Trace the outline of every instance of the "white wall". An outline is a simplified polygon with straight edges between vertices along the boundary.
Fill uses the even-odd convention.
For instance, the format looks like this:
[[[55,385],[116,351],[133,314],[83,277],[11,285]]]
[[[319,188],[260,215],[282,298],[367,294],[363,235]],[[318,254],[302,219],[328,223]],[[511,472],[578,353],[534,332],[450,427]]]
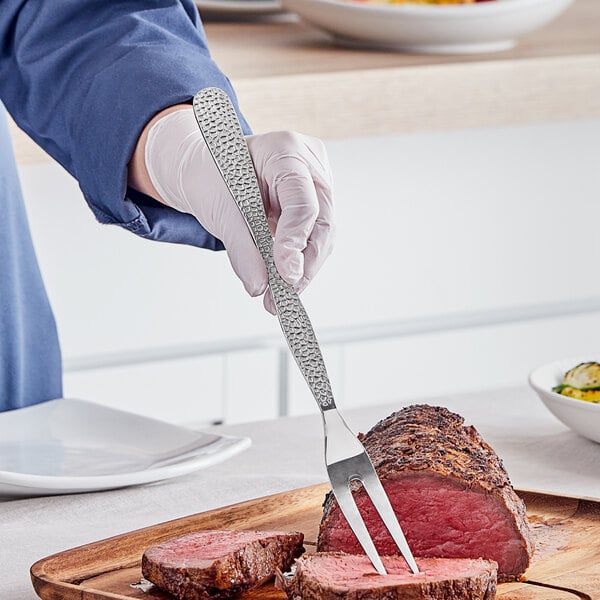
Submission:
[[[408,135],[327,142],[336,183],[338,238],[335,252],[303,298],[317,331],[445,314],[600,297],[599,257],[600,187],[600,120],[506,128]],[[276,321],[264,312],[259,301],[247,298],[229,268],[225,254],[144,241],[116,228],[97,225],[81,199],[75,182],[56,165],[21,166],[22,181],[39,258],[57,318],[67,368],[115,356],[116,363],[143,350],[205,345],[279,335]],[[600,313],[485,328],[329,346],[325,353],[340,406],[521,383],[532,366],[556,357],[599,350]],[[200,357],[90,371],[66,372],[64,394],[84,397],[175,421],[247,420],[277,413],[278,378],[277,351],[267,349],[255,352]],[[289,403],[292,414],[316,410],[301,378],[290,369]]]

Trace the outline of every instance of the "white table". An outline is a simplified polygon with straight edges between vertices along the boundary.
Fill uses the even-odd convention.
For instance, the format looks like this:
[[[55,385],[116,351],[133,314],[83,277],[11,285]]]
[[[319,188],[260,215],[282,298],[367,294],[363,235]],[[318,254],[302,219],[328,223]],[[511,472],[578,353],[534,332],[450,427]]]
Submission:
[[[157,523],[237,502],[325,481],[320,416],[314,415],[263,422],[213,428],[220,432],[251,437],[254,445],[246,452],[224,463],[182,478],[159,484],[98,493],[38,498],[0,502],[0,597],[4,600],[33,600],[37,597],[29,581],[29,566],[42,557],[79,545]],[[468,423],[473,424],[503,459],[514,485],[518,487],[600,499],[600,446],[575,435],[549,414],[530,389],[518,388],[431,399],[428,403],[443,405],[463,415]],[[400,403],[345,412],[348,422],[355,431],[365,431],[377,421],[400,407]]]

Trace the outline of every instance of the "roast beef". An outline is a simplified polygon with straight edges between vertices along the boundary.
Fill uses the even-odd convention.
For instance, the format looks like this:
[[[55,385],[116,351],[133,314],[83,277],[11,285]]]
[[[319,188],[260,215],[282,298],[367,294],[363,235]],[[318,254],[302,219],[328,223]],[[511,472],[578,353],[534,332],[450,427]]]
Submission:
[[[290,574],[276,574],[276,586],[284,590],[290,600],[474,600],[491,600],[495,597],[496,585],[496,562],[479,559],[455,559],[423,558],[416,560],[421,573],[413,575],[402,557],[382,557],[388,575],[378,575],[367,556],[338,553],[319,553],[303,556],[297,560]]]
[[[255,531],[218,531],[210,530],[183,535],[147,549],[142,557],[142,572],[144,577],[160,588],[172,594],[181,600],[201,600],[209,598],[229,598],[241,591],[261,584],[274,576],[276,571],[289,569],[294,559],[303,553],[303,534],[295,532],[290,533]]]
[[[498,562],[498,581],[514,580],[525,571],[529,563],[532,547],[524,503],[515,493],[500,459],[472,426],[465,426],[463,418],[443,408],[424,405],[415,405],[400,410],[380,422],[361,438],[384,485],[414,555],[418,557],[485,558]],[[346,522],[331,492],[326,498],[318,540],[318,551],[342,551],[361,554],[361,547]],[[380,554],[386,555],[397,554],[397,549],[362,488],[355,492],[355,497]]]

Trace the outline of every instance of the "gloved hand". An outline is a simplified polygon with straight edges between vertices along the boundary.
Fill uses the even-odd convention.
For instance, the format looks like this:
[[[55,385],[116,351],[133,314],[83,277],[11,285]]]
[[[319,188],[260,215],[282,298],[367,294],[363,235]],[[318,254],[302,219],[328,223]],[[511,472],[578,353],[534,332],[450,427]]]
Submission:
[[[247,137],[249,151],[255,166],[270,228],[274,238],[274,258],[277,270],[300,293],[315,275],[332,250],[334,235],[332,207],[332,181],[326,152],[321,140],[290,132],[275,132]],[[223,242],[233,269],[251,297],[265,293],[268,281],[265,266],[239,210],[228,190],[203,140],[190,107],[166,114],[151,126],[145,146],[145,166],[160,200],[177,210],[194,215],[206,230]],[[264,307],[274,314],[275,310],[270,294],[265,294]]]

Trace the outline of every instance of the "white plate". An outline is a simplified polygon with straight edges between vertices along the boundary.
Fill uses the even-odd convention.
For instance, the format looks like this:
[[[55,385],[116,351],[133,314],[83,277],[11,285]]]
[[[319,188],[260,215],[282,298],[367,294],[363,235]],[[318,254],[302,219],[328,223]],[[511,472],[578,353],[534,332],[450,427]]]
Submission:
[[[281,3],[277,0],[196,0],[196,5],[198,8],[201,16],[228,16],[245,15],[249,16],[254,15],[266,15],[278,13],[282,11]]]
[[[284,7],[295,12],[311,24],[332,34],[339,42],[416,52],[441,54],[486,52],[503,50],[514,46],[516,37],[543,26],[557,16],[571,4],[573,0],[497,0],[472,4],[450,5],[397,4],[383,4],[345,0],[282,0]]]
[[[250,445],[250,439],[216,435],[194,431],[152,419],[80,400],[58,399],[21,409],[0,413],[0,496],[33,496],[104,490],[152,482],[179,476],[216,464],[238,453]]]
[[[569,397],[552,391],[553,387],[561,383],[563,377],[566,372],[582,362],[600,361],[600,356],[593,356],[589,356],[563,359],[541,366],[530,373],[529,380],[530,384],[551,413],[566,425],[578,434],[591,440],[600,443],[600,404],[592,403]]]

